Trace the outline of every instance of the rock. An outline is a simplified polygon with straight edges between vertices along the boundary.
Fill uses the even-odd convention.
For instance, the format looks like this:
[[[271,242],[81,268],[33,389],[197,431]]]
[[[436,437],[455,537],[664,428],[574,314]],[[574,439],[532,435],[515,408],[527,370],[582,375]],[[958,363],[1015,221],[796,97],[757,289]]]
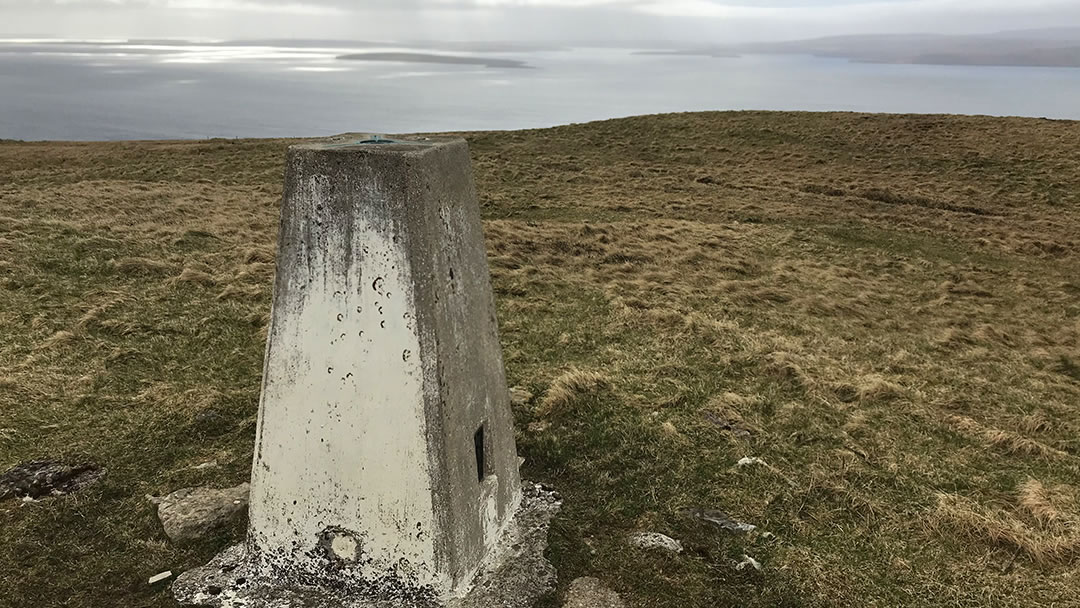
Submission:
[[[148,581],[148,585],[153,585],[157,583],[168,579],[172,577],[172,571],[166,571],[155,575],[151,577]]]
[[[223,526],[245,511],[248,505],[249,491],[249,484],[245,483],[233,488],[220,489],[204,487],[186,488],[175,491],[163,497],[148,497],[157,507],[157,514],[168,537],[174,542],[185,542],[199,538],[216,528]]]
[[[85,464],[70,466],[51,460],[35,460],[22,463],[4,472],[0,477],[0,500],[12,498],[28,499],[32,500],[44,497],[69,494],[98,481],[105,475],[105,470],[93,464]]]
[[[757,526],[750,524],[737,521],[723,511],[716,509],[690,508],[682,511],[684,516],[716,525],[725,530],[738,533],[746,533],[756,530]]]
[[[598,579],[590,577],[582,577],[574,580],[569,587],[562,608],[624,608],[625,604],[617,593],[606,586]]]
[[[533,393],[520,386],[516,386],[509,389],[511,405],[514,407],[520,407],[528,405],[534,397]]]
[[[682,545],[679,541],[665,535],[657,533],[636,533],[629,537],[630,544],[637,547],[647,549],[658,549],[674,553],[681,553],[683,549]]]
[[[744,554],[742,561],[735,566],[736,570],[741,571],[747,567],[751,567],[755,570],[761,571],[762,565],[756,560],[752,557]]]

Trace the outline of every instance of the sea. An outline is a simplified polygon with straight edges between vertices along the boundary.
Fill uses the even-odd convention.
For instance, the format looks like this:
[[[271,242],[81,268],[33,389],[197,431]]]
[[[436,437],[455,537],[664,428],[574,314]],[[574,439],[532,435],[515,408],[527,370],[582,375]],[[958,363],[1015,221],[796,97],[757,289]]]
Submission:
[[[790,110],[968,114],[1080,119],[1080,68],[1001,67],[873,64],[805,55],[749,55],[725,57],[646,53],[637,48],[587,47],[505,49],[483,53],[393,44],[324,42],[90,41],[34,39],[0,39],[0,140],[109,140],[319,136],[346,132],[399,133],[537,128],[643,114],[712,110]],[[432,62],[410,53],[451,55],[477,64]],[[405,61],[347,60],[341,55],[372,52]]]

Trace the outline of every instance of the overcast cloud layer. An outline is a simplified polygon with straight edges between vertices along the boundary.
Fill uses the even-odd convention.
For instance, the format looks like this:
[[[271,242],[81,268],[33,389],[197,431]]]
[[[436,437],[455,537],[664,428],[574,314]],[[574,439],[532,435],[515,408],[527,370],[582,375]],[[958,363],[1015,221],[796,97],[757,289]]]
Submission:
[[[531,42],[567,42],[654,41],[726,43],[860,33],[978,33],[1012,29],[1080,26],[1080,0],[750,0],[154,0],[0,0],[0,36],[86,38],[179,37],[214,39],[245,38],[322,38],[375,40],[515,40]]]

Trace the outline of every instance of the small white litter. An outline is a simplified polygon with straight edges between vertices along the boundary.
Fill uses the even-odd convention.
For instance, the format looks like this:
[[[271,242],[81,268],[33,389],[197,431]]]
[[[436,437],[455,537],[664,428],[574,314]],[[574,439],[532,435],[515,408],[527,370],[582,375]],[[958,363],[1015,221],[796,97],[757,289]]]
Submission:
[[[743,560],[737,564],[735,568],[740,571],[745,569],[748,566],[760,571],[762,569],[762,565],[756,560],[748,555],[744,554],[743,556]]]
[[[762,459],[758,457],[742,457],[735,465],[740,468],[748,466],[757,465],[761,465],[768,466],[766,462]]]
[[[160,582],[172,577],[172,571],[166,571],[160,573],[153,576],[148,580],[148,584],[152,585],[156,583]]]

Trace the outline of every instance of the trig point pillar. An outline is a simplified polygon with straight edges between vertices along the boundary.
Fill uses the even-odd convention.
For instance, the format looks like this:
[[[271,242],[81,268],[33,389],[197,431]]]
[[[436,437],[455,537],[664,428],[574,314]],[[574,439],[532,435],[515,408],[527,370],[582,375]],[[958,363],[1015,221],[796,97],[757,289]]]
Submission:
[[[230,592],[248,601],[273,596],[278,605],[324,605],[296,600],[311,593],[385,601],[394,606],[447,606],[461,601],[471,590],[479,572],[494,570],[520,543],[521,530],[512,525],[521,508],[522,491],[492,293],[467,145],[462,139],[378,140],[294,145],[288,153],[276,275],[251,482],[250,523],[246,545],[217,560],[240,561],[247,576],[227,575],[229,589],[204,576],[177,580],[177,594],[183,601],[212,604]],[[244,585],[267,587],[258,593],[243,590]]]

